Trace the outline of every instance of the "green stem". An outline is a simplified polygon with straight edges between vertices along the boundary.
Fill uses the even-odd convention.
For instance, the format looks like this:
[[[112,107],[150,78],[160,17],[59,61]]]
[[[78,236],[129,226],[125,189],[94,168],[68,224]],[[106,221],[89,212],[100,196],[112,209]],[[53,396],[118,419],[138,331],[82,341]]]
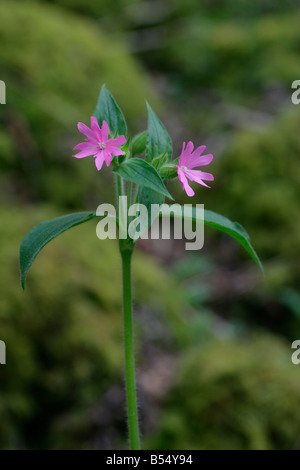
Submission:
[[[127,209],[129,212],[130,205],[131,207],[132,195],[132,182],[130,182],[128,183],[127,200]],[[128,222],[127,220],[128,225],[128,227],[131,221],[131,218],[128,214]]]
[[[124,339],[125,373],[127,404],[128,425],[129,431],[130,446],[131,450],[139,450],[140,446],[138,418],[135,376],[134,340],[132,309],[131,267],[131,260],[133,249],[133,245],[128,244],[128,240],[119,239],[119,244],[122,261],[123,298],[123,317]],[[124,184],[123,179],[118,174],[117,179],[117,189],[118,197],[124,195]],[[120,207],[121,211],[126,210],[127,212],[127,208]],[[130,194],[131,192],[131,185],[130,187]]]
[[[136,391],[135,374],[134,343],[132,308],[131,279],[131,262],[132,250],[121,251],[122,261],[123,287],[123,309],[124,339],[125,361],[125,371],[126,387],[127,401],[128,421],[130,445],[131,450],[139,450],[140,446],[137,405]]]
[[[121,232],[122,230],[122,235],[123,237],[125,232],[125,236],[126,238],[127,230],[127,219],[126,215],[128,211],[128,210],[123,200],[124,192],[124,182],[122,177],[118,175],[117,176],[117,204],[119,212],[119,228]]]
[[[128,208],[130,208],[131,204],[132,188],[132,182],[129,182],[128,187]]]
[[[124,195],[124,185],[123,178],[121,176],[117,175],[117,196],[119,199],[119,197]],[[119,204],[119,200],[118,199],[118,204]]]

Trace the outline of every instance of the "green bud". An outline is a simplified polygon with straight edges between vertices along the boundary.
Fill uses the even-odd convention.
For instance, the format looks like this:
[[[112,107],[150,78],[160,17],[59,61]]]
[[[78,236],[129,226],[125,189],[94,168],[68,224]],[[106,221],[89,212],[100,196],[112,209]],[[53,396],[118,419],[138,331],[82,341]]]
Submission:
[[[145,152],[146,148],[147,139],[148,133],[149,132],[145,131],[135,137],[134,138],[132,142],[132,156],[139,154],[143,154]]]
[[[160,168],[160,174],[163,180],[164,179],[172,179],[177,177],[177,166],[173,163],[167,163]]]

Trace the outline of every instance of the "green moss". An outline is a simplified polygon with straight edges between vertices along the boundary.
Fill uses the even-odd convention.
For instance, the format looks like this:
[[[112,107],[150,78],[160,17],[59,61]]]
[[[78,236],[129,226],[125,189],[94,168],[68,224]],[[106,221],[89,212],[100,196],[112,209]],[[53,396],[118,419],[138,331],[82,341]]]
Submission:
[[[94,111],[101,85],[105,82],[116,98],[123,110],[132,132],[140,126],[139,119],[145,116],[145,97],[152,101],[154,97],[142,69],[130,55],[125,47],[107,36],[91,21],[82,19],[56,6],[29,2],[17,2],[9,0],[0,3],[0,14],[2,25],[0,33],[1,48],[0,52],[1,78],[7,85],[7,105],[1,107],[0,121],[12,143],[5,142],[0,136],[0,168],[4,171],[14,171],[19,183],[27,189],[28,193],[57,203],[75,206],[85,198],[90,198],[91,190],[96,188],[96,177],[92,183],[92,174],[96,175],[92,160],[78,164],[71,156],[73,147],[81,138],[76,126],[78,121],[89,122],[89,117]]]
[[[164,25],[168,32],[167,39],[160,50],[149,51],[144,59],[148,59],[150,64],[154,63],[168,75],[170,88],[187,108],[187,104],[204,117],[211,112],[211,106],[223,102],[237,103],[251,108],[260,107],[263,102],[268,101],[273,90],[289,93],[291,83],[297,78],[297,60],[300,41],[299,25],[299,12],[296,6],[293,12],[290,5],[282,11],[279,3],[266,6],[264,1],[263,15],[260,11],[260,2],[250,2],[256,6],[251,16],[251,7],[241,7],[242,2],[237,3],[221,2],[203,7],[202,2],[190,2],[188,6],[184,4],[181,14],[184,18],[178,21],[179,9],[172,12]],[[221,121],[220,126],[227,127]],[[268,97],[266,91],[271,91]],[[270,106],[274,105],[270,99]]]
[[[226,342],[214,341],[201,350],[190,350],[183,359],[178,371],[177,380],[164,405],[164,410],[154,437],[148,440],[148,448],[173,449],[231,449],[254,450],[291,449],[298,447],[300,411],[300,387],[296,367],[291,361],[291,352],[290,345],[267,336],[254,339]]]
[[[56,4],[67,9],[75,11],[80,14],[88,15],[96,18],[103,17],[111,16],[116,17],[115,21],[122,22],[122,16],[126,15],[127,8],[134,5],[138,4],[141,0],[116,0],[112,2],[105,0],[98,1],[90,0],[40,0],[44,3],[48,3],[51,2]]]

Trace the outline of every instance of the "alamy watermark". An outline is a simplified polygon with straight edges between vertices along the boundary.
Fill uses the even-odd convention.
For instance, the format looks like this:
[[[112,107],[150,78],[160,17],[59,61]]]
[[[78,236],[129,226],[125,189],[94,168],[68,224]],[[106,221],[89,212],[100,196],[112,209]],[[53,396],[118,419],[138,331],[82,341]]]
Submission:
[[[0,80],[0,104],[6,104],[6,86],[4,81]]]
[[[296,365],[300,364],[300,340],[294,340],[291,346],[292,349],[296,349],[292,354],[291,359],[292,363]]]
[[[0,340],[0,364],[6,364],[6,345],[4,341]]]
[[[96,211],[96,215],[103,218],[97,223],[96,233],[99,239],[125,239],[129,236],[132,240],[136,241],[140,238],[145,239],[171,239],[172,233],[174,239],[183,239],[187,240],[185,244],[186,250],[200,250],[204,244],[204,204],[198,204],[194,207],[190,204],[180,205],[175,203],[171,205],[165,204],[152,204],[148,207],[142,204],[137,203],[127,206],[128,201],[126,196],[119,196],[118,210],[111,204],[103,204],[99,205]]]
[[[292,82],[291,88],[296,90],[292,93],[291,98],[292,103],[296,105],[300,104],[300,80],[296,80]]]

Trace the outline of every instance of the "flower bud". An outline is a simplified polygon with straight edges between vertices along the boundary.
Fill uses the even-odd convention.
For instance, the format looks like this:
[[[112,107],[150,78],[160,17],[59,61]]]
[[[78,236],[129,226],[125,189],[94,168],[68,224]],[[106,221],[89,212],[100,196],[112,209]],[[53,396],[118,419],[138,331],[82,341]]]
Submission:
[[[167,163],[160,168],[160,174],[163,180],[164,179],[172,179],[177,177],[177,166],[173,163]]]

